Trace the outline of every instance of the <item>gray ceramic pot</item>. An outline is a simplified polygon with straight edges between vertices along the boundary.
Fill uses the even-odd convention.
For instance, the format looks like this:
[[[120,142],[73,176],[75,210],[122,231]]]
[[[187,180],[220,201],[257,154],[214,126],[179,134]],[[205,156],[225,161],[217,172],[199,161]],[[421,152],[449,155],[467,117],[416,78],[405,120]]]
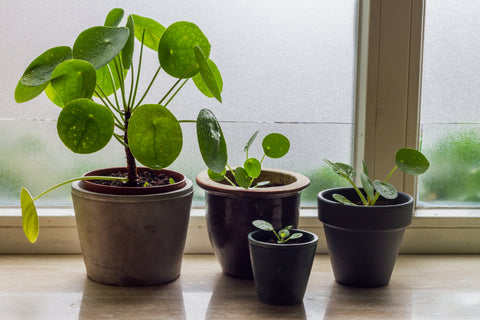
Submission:
[[[123,286],[145,286],[166,283],[179,278],[185,244],[193,193],[193,183],[185,178],[177,190],[170,190],[162,193],[138,195],[122,195],[101,193],[85,190],[81,182],[72,183],[72,195],[80,243],[88,277],[92,280],[100,283]]]

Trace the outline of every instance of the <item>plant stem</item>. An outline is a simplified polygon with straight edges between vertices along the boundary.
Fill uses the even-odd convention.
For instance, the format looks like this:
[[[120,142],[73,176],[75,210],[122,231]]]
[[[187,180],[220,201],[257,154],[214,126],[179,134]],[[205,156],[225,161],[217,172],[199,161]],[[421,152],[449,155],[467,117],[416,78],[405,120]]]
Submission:
[[[146,90],[139,101],[136,105],[135,108],[139,106],[142,102],[146,96],[154,82],[159,73],[159,72],[161,69],[161,67],[159,66],[151,81],[148,86]],[[132,100],[135,100],[136,93],[137,87],[135,89],[134,99]],[[138,81],[137,84],[138,86]]]
[[[170,98],[165,105],[166,108],[171,101],[182,88],[186,83],[189,79],[185,79],[185,80],[181,85]]]
[[[387,177],[384,182],[388,182],[388,181],[398,167],[399,166],[395,166],[391,171]],[[371,204],[372,207],[376,202],[380,196],[381,195],[377,192],[376,191],[375,196]]]
[[[126,110],[125,115],[125,126],[124,143],[127,162],[127,174],[128,180],[127,185],[129,186],[136,187],[138,184],[137,170],[136,161],[128,145],[128,129],[129,121],[131,114],[130,110]]]

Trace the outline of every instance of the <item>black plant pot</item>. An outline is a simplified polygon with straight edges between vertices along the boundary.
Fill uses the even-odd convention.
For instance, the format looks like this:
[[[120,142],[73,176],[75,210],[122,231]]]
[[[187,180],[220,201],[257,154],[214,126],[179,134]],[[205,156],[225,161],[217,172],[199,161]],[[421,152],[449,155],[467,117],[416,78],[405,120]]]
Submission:
[[[346,285],[360,287],[377,287],[387,285],[390,280],[406,226],[411,225],[414,201],[410,195],[400,192],[397,198],[384,205],[376,205],[372,207],[343,205],[334,200],[332,195],[338,193],[352,200],[358,199],[358,196],[353,188],[336,188],[322,191],[318,195],[318,218],[323,224],[334,275],[337,282]]]
[[[302,302],[310,275],[311,269],[313,262],[318,241],[318,237],[314,234],[306,231],[292,229],[290,233],[300,232],[303,234],[298,243],[290,243],[280,244],[267,242],[272,236],[272,232],[260,230],[253,231],[248,236],[249,247],[251,260],[255,283],[259,300],[266,304],[285,305],[294,305]]]

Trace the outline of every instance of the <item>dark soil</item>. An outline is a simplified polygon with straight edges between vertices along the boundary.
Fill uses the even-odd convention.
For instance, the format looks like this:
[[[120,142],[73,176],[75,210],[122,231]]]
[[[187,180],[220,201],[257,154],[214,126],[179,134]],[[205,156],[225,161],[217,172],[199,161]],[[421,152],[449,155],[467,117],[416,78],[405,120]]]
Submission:
[[[173,178],[163,173],[158,174],[148,171],[138,172],[138,187],[152,187],[166,185],[170,184],[169,178]],[[124,182],[120,181],[95,180],[91,180],[91,182],[102,185],[113,186],[126,186]],[[114,177],[127,177],[127,172],[122,172],[113,172],[108,175]]]
[[[301,243],[305,242],[302,235],[302,237],[294,239],[291,239],[284,243],[285,244],[292,244]],[[269,243],[278,244],[277,239],[272,237],[266,241],[263,241]]]

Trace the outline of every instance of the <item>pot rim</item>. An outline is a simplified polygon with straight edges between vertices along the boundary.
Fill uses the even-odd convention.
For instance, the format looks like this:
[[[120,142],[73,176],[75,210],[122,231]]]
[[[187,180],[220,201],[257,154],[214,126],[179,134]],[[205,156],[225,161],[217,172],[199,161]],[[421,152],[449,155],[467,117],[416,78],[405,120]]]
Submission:
[[[249,243],[255,245],[266,248],[276,249],[280,249],[284,250],[288,248],[294,250],[300,247],[307,247],[316,244],[318,241],[318,236],[311,232],[305,230],[297,229],[290,229],[290,232],[295,233],[293,232],[298,232],[312,236],[312,240],[306,242],[294,243],[282,243],[284,244],[265,242],[254,238],[255,234],[271,232],[270,231],[260,230],[254,230],[248,234],[248,239]]]
[[[361,205],[355,206],[351,206],[343,204],[335,200],[331,200],[325,197],[326,194],[331,193],[337,193],[342,194],[342,191],[347,190],[354,190],[354,187],[338,187],[336,188],[331,188],[323,190],[318,193],[317,198],[328,203],[330,205],[348,207],[353,207],[357,210],[365,210],[373,208],[394,208],[403,206],[408,205],[412,202],[413,204],[414,199],[411,195],[400,191],[397,193],[408,199],[405,201],[399,203],[383,205],[367,206]],[[358,188],[362,191],[364,189],[361,187]]]

